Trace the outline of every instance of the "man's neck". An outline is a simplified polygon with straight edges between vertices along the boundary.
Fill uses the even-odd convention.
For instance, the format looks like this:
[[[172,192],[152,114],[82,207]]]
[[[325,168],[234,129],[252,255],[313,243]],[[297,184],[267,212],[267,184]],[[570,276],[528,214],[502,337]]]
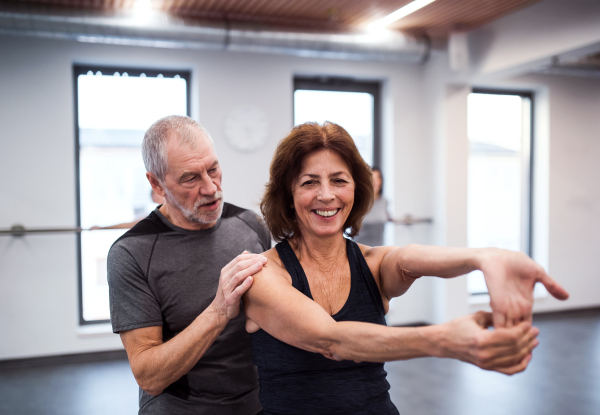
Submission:
[[[199,230],[208,229],[212,227],[216,224],[216,221],[208,224],[193,222],[189,221],[182,213],[180,210],[172,206],[166,201],[165,202],[159,209],[159,210],[166,219],[174,225],[187,230]]]

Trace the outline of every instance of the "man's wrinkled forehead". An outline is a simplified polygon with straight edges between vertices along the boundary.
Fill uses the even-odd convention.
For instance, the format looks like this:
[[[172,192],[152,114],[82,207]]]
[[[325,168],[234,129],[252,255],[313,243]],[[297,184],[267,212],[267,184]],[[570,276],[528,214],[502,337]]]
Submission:
[[[214,146],[211,137],[205,132],[194,126],[184,126],[177,131],[174,131],[169,134],[167,140],[167,148],[182,148],[200,151],[204,153],[214,152]]]
[[[186,126],[187,131],[172,132],[167,139],[167,159],[168,169],[170,169],[172,160],[177,159],[189,152],[195,153],[202,158],[210,159],[211,164],[213,160],[217,160],[217,156],[211,139],[204,131],[192,126]]]
[[[212,140],[208,134],[204,131],[196,126],[190,125],[185,125],[175,130],[170,132],[168,136],[168,141],[175,140],[181,144],[195,145],[202,144],[206,142],[212,144]]]

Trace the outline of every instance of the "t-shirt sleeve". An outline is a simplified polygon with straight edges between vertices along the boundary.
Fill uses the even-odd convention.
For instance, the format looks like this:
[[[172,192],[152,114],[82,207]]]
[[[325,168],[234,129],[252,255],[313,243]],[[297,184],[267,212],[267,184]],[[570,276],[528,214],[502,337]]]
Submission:
[[[149,286],[147,278],[143,269],[126,247],[117,242],[109,252],[107,260],[107,273],[109,288],[110,314],[113,333],[139,328],[163,325],[162,315],[159,303]]]
[[[246,210],[238,217],[242,220],[256,233],[258,237],[262,247],[265,251],[271,249],[272,245],[271,236],[268,228],[265,223],[263,219],[250,210]]]
[[[269,230],[265,223],[263,219],[256,215],[255,214],[254,219],[256,225],[254,227],[259,237],[261,244],[265,251],[272,248],[271,237]]]
[[[259,223],[261,231],[259,232],[259,236],[265,248],[265,251],[271,249],[272,247],[272,239],[270,233],[270,232],[263,219],[257,216],[257,220]]]

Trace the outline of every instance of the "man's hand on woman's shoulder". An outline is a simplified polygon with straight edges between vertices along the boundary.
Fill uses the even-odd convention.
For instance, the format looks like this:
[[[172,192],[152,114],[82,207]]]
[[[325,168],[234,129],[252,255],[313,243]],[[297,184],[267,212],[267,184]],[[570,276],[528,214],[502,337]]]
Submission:
[[[261,270],[268,260],[265,256],[258,254],[252,254],[244,251],[222,269],[215,299],[210,306],[219,318],[219,322],[225,325],[233,318],[239,314],[240,299],[245,292],[252,286],[253,280],[252,276]]]

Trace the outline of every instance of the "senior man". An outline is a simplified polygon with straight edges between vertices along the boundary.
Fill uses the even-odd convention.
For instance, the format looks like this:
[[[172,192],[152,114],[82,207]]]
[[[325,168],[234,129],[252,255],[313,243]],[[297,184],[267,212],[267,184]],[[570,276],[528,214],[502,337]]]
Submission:
[[[247,252],[259,253],[269,249],[271,243],[268,231],[254,213],[224,202],[221,186],[222,173],[209,133],[197,122],[188,117],[170,116],[159,120],[150,127],[144,137],[142,152],[148,179],[155,192],[165,198],[164,203],[114,243],[108,257],[111,321],[114,333],[119,333],[128,355],[132,371],[140,387],[140,414],[227,414],[254,415],[262,410],[258,398],[257,374],[252,359],[249,335],[245,331],[245,317],[240,309],[240,297],[252,284],[252,275],[261,269],[267,258]]]

